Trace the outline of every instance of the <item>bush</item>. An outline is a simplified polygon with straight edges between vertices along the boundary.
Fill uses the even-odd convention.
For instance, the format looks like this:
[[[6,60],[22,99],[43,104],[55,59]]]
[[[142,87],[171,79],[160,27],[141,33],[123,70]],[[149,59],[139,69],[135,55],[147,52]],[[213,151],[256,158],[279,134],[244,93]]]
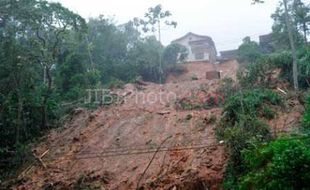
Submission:
[[[245,68],[245,71],[241,72],[239,72],[237,76],[240,84],[243,88],[247,88],[249,89],[253,87],[270,87],[271,83],[270,78],[273,70],[276,68],[274,64],[271,64],[267,57],[263,57],[253,63],[248,64]]]
[[[253,150],[255,147],[260,145],[271,140],[271,136],[269,130],[269,126],[255,118],[252,118],[248,116],[245,116],[243,121],[238,126],[234,127],[227,128],[221,131],[222,133],[222,139],[224,140],[229,153],[229,159],[225,174],[225,180],[224,185],[230,189],[234,189],[233,186],[236,185],[237,177],[243,174],[246,170],[246,164],[242,156],[243,152]]]
[[[310,87],[310,51],[310,46],[305,46],[307,47],[301,48],[298,52],[298,56],[299,60],[298,61],[299,79],[299,83],[300,87],[305,89]]]
[[[276,105],[282,105],[283,101],[281,97],[274,92],[270,90],[254,89],[256,90],[249,90],[242,92],[241,91],[228,99],[227,100],[224,106],[224,114],[223,119],[228,125],[233,126],[237,123],[241,122],[244,114],[248,115],[252,117],[257,117],[261,111],[264,106],[269,104]]]
[[[224,140],[229,153],[229,161],[226,170],[224,186],[230,189],[234,189],[238,184],[238,177],[244,174],[247,168],[243,155],[244,152],[251,151],[256,147],[270,141],[272,137],[269,130],[269,126],[259,119],[260,116],[269,119],[273,118],[275,114],[269,106],[272,105],[282,105],[283,101],[282,98],[272,91],[264,89],[256,89],[250,90],[240,91],[226,100],[224,106],[223,115],[216,132],[219,137]]]
[[[292,62],[293,62],[292,56],[290,52],[286,51],[282,51],[282,52],[270,54],[269,55],[261,56],[253,61],[246,65],[246,72],[238,75],[239,83],[240,81],[241,86],[248,88],[252,87],[253,85],[258,86],[269,87],[273,85],[270,79],[273,70],[277,68],[281,69],[281,73],[280,78],[293,84]],[[305,89],[310,87],[310,68],[309,64],[310,60],[310,46],[306,46],[299,49],[297,53],[298,59],[298,68],[299,74],[298,78],[299,86],[304,89]]]
[[[250,37],[247,37],[243,39],[243,43],[238,49],[238,61],[242,63],[251,63],[256,62],[256,60],[260,58],[262,55],[262,51],[260,47],[256,42],[252,41],[251,41]]]
[[[232,78],[223,78],[221,81],[221,82],[218,92],[221,94],[223,94],[224,98],[229,98],[231,96],[235,95],[237,93],[238,89],[238,87],[235,82]]]
[[[305,107],[305,111],[302,122],[303,127],[307,130],[309,130],[310,128],[310,96],[308,96],[306,102]]]
[[[188,51],[186,47],[175,43],[173,43],[165,47],[165,48],[163,52],[163,62],[168,65],[180,63],[184,62],[187,58],[188,54]]]
[[[283,138],[285,139],[280,139],[256,149],[245,153],[244,157],[247,167],[247,172],[240,179],[239,189],[310,189],[310,150],[308,137],[306,140],[301,138]]]

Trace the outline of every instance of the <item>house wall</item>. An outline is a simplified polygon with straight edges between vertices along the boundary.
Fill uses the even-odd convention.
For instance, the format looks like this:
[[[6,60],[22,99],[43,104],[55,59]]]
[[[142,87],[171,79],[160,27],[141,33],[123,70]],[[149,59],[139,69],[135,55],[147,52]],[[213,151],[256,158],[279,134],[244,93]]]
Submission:
[[[191,41],[195,41],[204,40],[205,42],[205,38],[203,38],[193,35],[189,35],[184,38],[174,42],[177,43],[186,47],[188,51],[188,56],[187,61],[191,62],[196,61],[206,61],[215,62],[216,60],[216,50],[209,43],[208,47],[206,46],[202,49],[197,49],[197,47],[194,51],[196,52],[193,52],[192,46],[190,44]],[[195,54],[196,53],[203,53],[204,55],[204,59],[198,60],[196,59]]]

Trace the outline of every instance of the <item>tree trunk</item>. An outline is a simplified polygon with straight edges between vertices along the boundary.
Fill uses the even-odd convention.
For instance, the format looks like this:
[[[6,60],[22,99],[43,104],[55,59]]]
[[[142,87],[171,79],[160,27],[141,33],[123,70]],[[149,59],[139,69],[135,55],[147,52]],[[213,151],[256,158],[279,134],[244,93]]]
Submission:
[[[303,23],[303,27],[304,39],[306,45],[307,43],[307,26],[305,22]]]
[[[19,90],[17,93],[18,99],[18,103],[17,118],[16,133],[16,144],[18,144],[20,140],[20,130],[22,126],[22,114],[23,104],[20,93],[19,94]]]
[[[52,94],[52,79],[50,71],[50,68],[46,67],[45,68],[46,77],[47,83],[47,91],[43,98],[42,108],[41,112],[42,110],[42,118],[41,123],[42,129],[47,129],[48,127],[47,122],[48,124],[47,107],[47,102],[49,98],[50,94],[51,92]]]
[[[296,50],[295,46],[292,32],[292,28],[289,16],[287,4],[287,0],[283,0],[285,11],[285,19],[288,32],[289,39],[292,53],[293,59],[293,77],[294,87],[295,91],[298,91],[298,78],[297,61],[297,57]]]
[[[161,85],[163,82],[163,74],[164,74],[162,66],[162,56],[159,48],[159,71],[160,75],[159,76],[159,81]],[[161,34],[160,19],[158,22],[158,34],[160,45],[161,43]]]

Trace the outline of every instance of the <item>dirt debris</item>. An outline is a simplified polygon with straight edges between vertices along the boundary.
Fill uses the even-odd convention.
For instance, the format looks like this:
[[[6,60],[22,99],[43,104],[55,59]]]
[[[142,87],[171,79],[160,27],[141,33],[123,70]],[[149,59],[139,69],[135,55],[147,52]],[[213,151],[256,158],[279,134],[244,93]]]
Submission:
[[[100,108],[92,112],[81,109],[75,110],[73,116],[68,120],[63,128],[51,131],[44,141],[35,148],[40,156],[44,151],[49,150],[42,160],[46,165],[46,169],[35,165],[32,170],[25,174],[22,181],[15,189],[78,189],[79,187],[97,189],[117,189],[124,190],[137,188],[137,182],[156,151],[158,151],[153,161],[141,180],[139,189],[165,189],[169,190],[206,189],[221,189],[227,156],[224,151],[223,143],[217,142],[215,135],[215,123],[221,114],[221,109],[215,105],[205,109],[177,109],[171,94],[175,94],[177,99],[188,98],[194,93],[198,98],[198,103],[204,102],[208,94],[216,93],[221,80],[205,80],[205,73],[213,70],[214,65],[206,63],[193,63],[183,65],[185,73],[178,75],[169,76],[167,83],[162,85],[150,83],[139,84],[140,88],[133,84],[128,84],[122,89],[113,91],[124,98],[123,103],[106,108]],[[217,65],[217,69],[221,71],[222,76],[235,79],[238,65],[234,60]],[[279,116],[277,121],[270,121],[270,125],[281,126],[294,122],[289,119],[283,120],[283,117],[298,117],[288,113]],[[156,149],[168,136],[173,136],[163,144],[160,150]],[[161,98],[151,98],[150,94],[156,95],[161,94]],[[193,73],[197,76],[198,80],[190,79]]]

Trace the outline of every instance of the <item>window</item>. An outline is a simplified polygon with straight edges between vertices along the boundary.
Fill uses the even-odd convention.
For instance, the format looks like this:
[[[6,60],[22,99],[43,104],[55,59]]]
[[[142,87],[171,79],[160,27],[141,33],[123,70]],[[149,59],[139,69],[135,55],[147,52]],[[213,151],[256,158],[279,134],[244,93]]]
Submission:
[[[205,55],[205,60],[209,60],[208,61],[210,60],[210,55],[211,54],[207,53]]]
[[[204,53],[203,52],[201,53],[195,53],[195,59],[198,60],[203,60],[204,58]]]

